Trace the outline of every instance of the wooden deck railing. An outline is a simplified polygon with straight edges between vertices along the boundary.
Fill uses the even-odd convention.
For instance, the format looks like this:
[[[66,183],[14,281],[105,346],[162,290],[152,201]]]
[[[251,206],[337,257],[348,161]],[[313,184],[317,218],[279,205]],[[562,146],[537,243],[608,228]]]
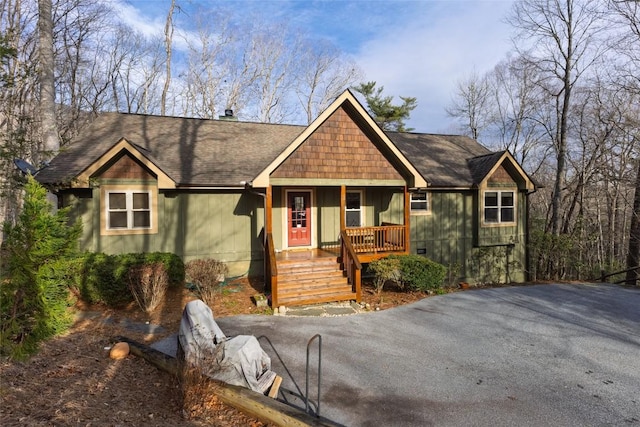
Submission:
[[[265,245],[265,280],[268,284],[271,292],[272,300],[272,307],[278,307],[277,302],[277,275],[278,275],[276,259],[275,249],[273,241],[273,237],[271,233],[267,233]]]
[[[406,247],[405,236],[405,226],[395,224],[391,225],[382,223],[384,224],[380,226],[349,228],[345,229],[346,233],[350,239],[356,253],[400,252],[405,251]]]
[[[353,286],[357,302],[361,302],[361,274],[362,266],[352,244],[351,238],[344,229],[341,233],[341,256],[342,268],[346,273],[349,283]]]

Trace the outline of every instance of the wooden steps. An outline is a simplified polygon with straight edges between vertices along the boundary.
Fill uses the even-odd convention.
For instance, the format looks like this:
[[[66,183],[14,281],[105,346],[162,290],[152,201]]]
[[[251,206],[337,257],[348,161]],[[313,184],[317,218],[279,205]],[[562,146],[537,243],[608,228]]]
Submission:
[[[277,261],[278,277],[278,305],[292,306],[327,302],[351,300],[356,298],[352,288],[340,267],[335,256],[333,257],[324,257],[283,259]]]

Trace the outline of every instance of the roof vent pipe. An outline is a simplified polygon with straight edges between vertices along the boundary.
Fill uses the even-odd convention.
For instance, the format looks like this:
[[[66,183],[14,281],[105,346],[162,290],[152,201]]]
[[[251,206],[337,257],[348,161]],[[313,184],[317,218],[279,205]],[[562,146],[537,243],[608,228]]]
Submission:
[[[225,109],[224,111],[224,115],[220,115],[219,118],[221,120],[233,121],[237,121],[239,119],[238,118],[234,116],[234,113],[232,109]]]

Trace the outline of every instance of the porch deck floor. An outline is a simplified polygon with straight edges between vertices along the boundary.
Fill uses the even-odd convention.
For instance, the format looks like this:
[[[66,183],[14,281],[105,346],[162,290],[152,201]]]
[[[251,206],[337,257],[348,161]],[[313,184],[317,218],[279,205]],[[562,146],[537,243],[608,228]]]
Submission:
[[[291,261],[310,260],[324,258],[334,258],[339,256],[339,248],[333,249],[325,249],[313,248],[311,249],[292,249],[283,251],[276,254],[276,261]]]

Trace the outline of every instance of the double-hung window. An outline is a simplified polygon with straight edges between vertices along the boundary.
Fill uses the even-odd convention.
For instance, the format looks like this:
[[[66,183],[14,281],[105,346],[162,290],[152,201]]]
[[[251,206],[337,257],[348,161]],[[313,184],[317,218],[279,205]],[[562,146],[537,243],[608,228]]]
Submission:
[[[362,216],[362,191],[347,191],[346,196],[345,217],[346,227],[360,227],[363,225]]]
[[[410,195],[410,209],[412,214],[425,214],[430,212],[429,194],[426,192],[412,192]]]
[[[128,190],[122,191],[106,191],[106,226],[107,230],[147,230],[152,228],[152,195],[151,191],[141,190]]]
[[[484,191],[484,224],[494,224],[515,223],[515,191]]]

